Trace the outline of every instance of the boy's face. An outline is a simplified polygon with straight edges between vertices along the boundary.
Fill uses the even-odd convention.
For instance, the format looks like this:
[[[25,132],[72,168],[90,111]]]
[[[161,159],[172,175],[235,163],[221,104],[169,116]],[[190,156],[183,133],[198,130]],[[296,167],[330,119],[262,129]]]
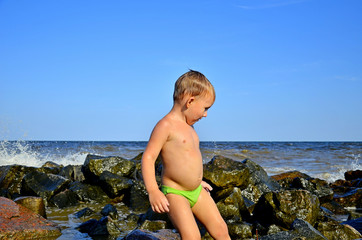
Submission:
[[[194,97],[190,97],[187,103],[186,102],[188,109],[186,116],[186,120],[187,124],[192,125],[194,124],[202,118],[207,117],[207,113],[208,109],[212,106],[214,102],[214,97],[210,94],[208,94],[204,96]]]

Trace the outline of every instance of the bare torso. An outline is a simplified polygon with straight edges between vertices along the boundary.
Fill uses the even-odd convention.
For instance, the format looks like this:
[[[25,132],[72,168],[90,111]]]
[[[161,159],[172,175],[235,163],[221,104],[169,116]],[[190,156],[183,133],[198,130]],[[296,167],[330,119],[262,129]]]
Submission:
[[[163,169],[162,184],[180,190],[187,190],[187,191],[196,189],[201,183],[203,175],[203,165],[201,153],[199,147],[199,140],[194,128],[182,121],[172,121],[169,137],[167,141],[164,145],[161,151],[161,155],[163,160]],[[167,119],[168,116],[164,117]]]

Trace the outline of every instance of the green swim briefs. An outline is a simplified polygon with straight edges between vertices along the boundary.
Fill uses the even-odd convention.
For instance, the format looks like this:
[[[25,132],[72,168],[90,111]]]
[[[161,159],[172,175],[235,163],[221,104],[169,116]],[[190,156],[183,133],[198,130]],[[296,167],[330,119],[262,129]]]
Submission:
[[[170,194],[168,193],[175,194],[185,197],[189,202],[191,207],[191,208],[195,205],[202,190],[202,186],[201,185],[197,188],[195,190],[189,191],[178,190],[164,185],[162,185],[161,190],[165,195]]]

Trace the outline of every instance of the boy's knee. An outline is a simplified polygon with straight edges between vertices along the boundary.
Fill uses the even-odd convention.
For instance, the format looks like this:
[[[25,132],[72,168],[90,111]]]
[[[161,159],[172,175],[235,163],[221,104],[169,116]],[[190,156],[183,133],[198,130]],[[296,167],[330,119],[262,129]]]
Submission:
[[[221,225],[216,229],[215,230],[213,237],[218,240],[230,239],[227,225],[225,222],[223,224],[219,224]]]
[[[181,239],[194,240],[199,240],[201,239],[201,235],[200,232],[186,231],[186,232],[179,234],[181,235]]]

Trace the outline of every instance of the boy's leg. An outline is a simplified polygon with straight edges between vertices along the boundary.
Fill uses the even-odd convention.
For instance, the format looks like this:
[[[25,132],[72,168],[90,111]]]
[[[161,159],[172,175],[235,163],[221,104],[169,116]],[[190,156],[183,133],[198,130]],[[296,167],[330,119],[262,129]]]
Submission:
[[[225,222],[220,214],[214,201],[211,197],[209,193],[203,188],[197,202],[193,207],[192,210],[195,216],[206,228],[209,233],[213,238],[217,240],[222,239],[230,239],[227,226]]]
[[[201,238],[200,232],[194,217],[192,210],[191,210],[189,201],[185,197],[175,194],[167,194],[166,196],[169,202],[169,211],[168,215],[174,225],[180,233],[182,239],[192,240],[195,239],[200,240]]]

